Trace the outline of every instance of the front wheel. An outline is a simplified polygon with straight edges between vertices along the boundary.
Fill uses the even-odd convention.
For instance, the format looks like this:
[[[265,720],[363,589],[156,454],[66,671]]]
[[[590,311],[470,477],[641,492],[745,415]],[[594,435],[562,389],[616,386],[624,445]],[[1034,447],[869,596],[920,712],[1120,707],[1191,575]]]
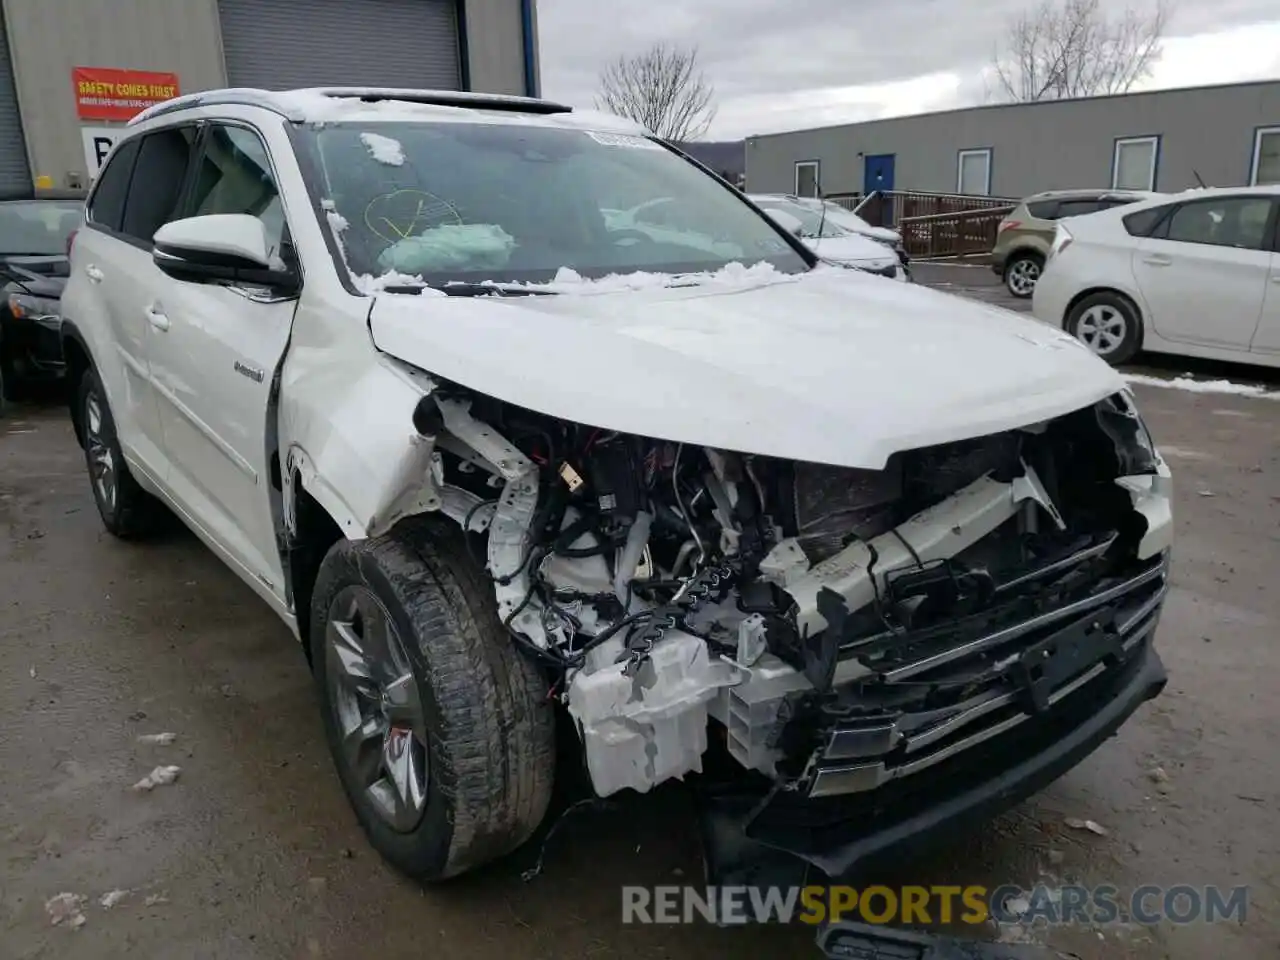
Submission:
[[[517,650],[498,619],[491,583],[469,556],[460,530],[438,517],[416,517],[401,522],[389,535],[367,541],[338,541],[322,563],[313,594],[309,643],[327,738],[342,785],[371,844],[393,866],[418,880],[435,881],[461,874],[507,854],[529,838],[542,821],[550,800],[555,764],[554,717],[546,680]]]
[[[1044,267],[1044,259],[1037,254],[1025,253],[1017,255],[1009,261],[1005,269],[1004,280],[1008,291],[1017,298],[1024,299],[1031,297]]]
[[[1122,296],[1108,292],[1099,292],[1086,297],[1070,309],[1065,326],[1066,331],[1079,339],[1097,355],[1113,366],[1128,362],[1140,349],[1142,337],[1141,319],[1132,303]]]

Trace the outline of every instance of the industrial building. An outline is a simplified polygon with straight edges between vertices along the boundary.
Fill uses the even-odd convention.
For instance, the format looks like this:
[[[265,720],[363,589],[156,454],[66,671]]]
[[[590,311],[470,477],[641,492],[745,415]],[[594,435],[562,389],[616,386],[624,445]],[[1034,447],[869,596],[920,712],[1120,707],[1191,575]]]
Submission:
[[[793,192],[804,195],[868,193],[877,189],[1017,198],[1048,189],[1101,188],[1176,191],[1199,185],[1222,186],[1280,183],[1280,80],[1018,104],[983,106],[747,138],[746,183],[750,192]]]
[[[123,123],[142,109],[169,96],[228,86],[280,89],[324,85],[435,88],[522,95],[539,94],[535,0],[1,0],[0,15],[0,191],[86,186]]]

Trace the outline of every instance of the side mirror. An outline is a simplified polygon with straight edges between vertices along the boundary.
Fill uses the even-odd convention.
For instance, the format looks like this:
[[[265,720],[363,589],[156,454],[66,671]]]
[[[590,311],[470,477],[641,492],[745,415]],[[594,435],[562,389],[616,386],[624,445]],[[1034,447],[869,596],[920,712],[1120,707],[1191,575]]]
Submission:
[[[162,272],[176,279],[194,283],[232,282],[269,287],[288,293],[296,292],[299,283],[296,272],[270,254],[265,225],[259,218],[245,214],[212,214],[181,219],[163,225],[154,235],[153,261]]]

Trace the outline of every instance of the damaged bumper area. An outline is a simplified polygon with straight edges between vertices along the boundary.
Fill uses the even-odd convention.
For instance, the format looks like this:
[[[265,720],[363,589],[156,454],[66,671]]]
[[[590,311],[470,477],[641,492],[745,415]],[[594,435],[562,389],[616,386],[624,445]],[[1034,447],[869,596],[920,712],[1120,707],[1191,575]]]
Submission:
[[[434,442],[433,487],[442,508],[473,534],[487,534],[487,563],[502,620],[519,646],[546,666],[552,688],[577,724],[593,786],[601,796],[701,773],[708,755],[724,755],[738,773],[718,796],[725,816],[753,843],[794,854],[836,876],[870,855],[1012,804],[1078,763],[1164,685],[1164,671],[1151,643],[1167,588],[1172,526],[1170,478],[1127,394],[1019,430],[896,454],[877,471],[799,463],[625,435],[549,418],[444,387],[425,397],[414,422]]]

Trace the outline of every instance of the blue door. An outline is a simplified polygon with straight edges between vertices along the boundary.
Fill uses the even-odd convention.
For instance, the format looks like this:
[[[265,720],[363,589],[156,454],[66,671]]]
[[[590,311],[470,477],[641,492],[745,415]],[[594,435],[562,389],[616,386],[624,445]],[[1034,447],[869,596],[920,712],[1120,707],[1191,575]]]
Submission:
[[[868,195],[876,190],[889,191],[894,189],[895,154],[885,154],[883,155],[869,155],[864,158],[864,195]]]

